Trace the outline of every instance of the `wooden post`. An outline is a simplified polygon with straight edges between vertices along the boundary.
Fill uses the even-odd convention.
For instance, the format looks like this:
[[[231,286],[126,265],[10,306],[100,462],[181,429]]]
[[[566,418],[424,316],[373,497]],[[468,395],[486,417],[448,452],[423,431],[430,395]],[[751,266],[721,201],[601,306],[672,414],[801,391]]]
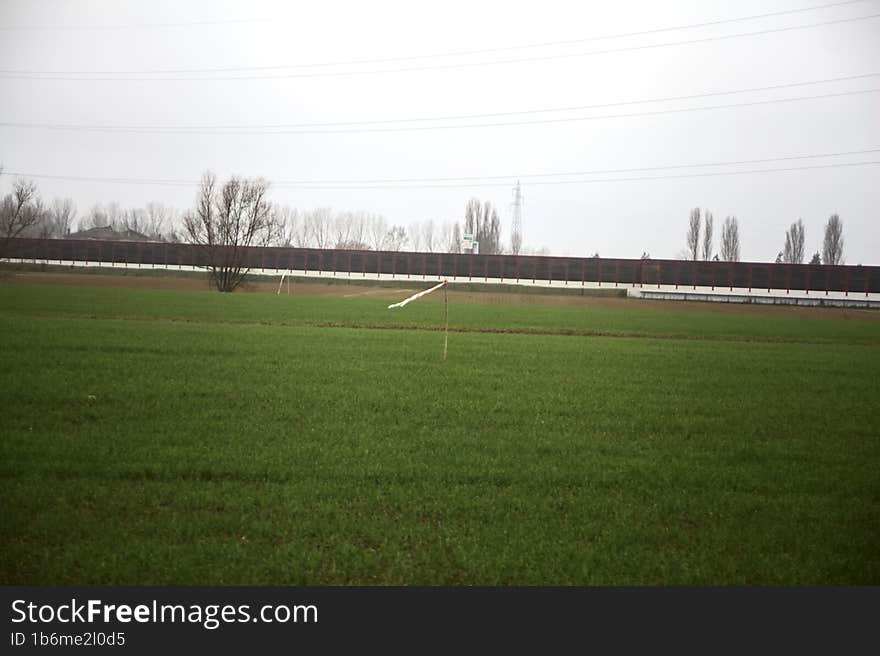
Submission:
[[[447,358],[448,346],[448,302],[447,285],[444,285],[444,309],[445,321],[444,340],[443,359],[445,362]]]

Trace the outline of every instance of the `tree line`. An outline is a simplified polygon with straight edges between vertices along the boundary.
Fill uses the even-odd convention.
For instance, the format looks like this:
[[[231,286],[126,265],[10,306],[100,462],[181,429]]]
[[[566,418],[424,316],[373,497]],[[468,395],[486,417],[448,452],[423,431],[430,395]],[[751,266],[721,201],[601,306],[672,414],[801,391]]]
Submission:
[[[714,217],[710,211],[704,211],[701,219],[701,209],[697,207],[690,211],[686,236],[686,248],[680,255],[682,259],[734,261],[740,261],[740,243],[738,218],[729,215],[721,226],[720,253],[714,253]],[[821,253],[816,250],[809,264],[843,264],[843,224],[837,214],[832,214],[826,222]],[[778,253],[775,263],[803,263],[805,258],[805,226],[800,218],[786,230],[783,250]]]
[[[208,193],[214,204],[222,203],[224,190],[233,195],[246,192],[247,199],[257,192],[265,213],[261,220],[265,225],[269,245],[327,249],[376,250],[461,253],[464,234],[473,235],[482,253],[493,254],[504,252],[501,236],[501,223],[496,209],[489,203],[473,198],[466,203],[463,221],[444,221],[429,219],[404,225],[389,223],[383,215],[359,211],[335,211],[327,206],[305,211],[268,202],[269,183],[261,179],[250,180],[234,176],[221,186],[212,173],[206,173],[200,185],[195,208],[181,213],[172,207],[151,201],[143,207],[127,208],[116,202],[96,204],[79,217],[77,207],[70,198],[55,198],[50,205],[43,200],[34,182],[19,179],[13,182],[11,191],[0,202],[0,234],[6,240],[16,237],[61,238],[77,232],[97,228],[109,228],[116,232],[128,232],[148,240],[178,242],[192,237],[189,218],[200,211]]]
[[[12,190],[0,199],[0,235],[5,240],[17,237],[48,238],[63,238],[76,231],[100,227],[111,227],[115,232],[126,231],[135,232],[149,239],[177,241],[181,238],[179,228],[175,223],[176,211],[172,208],[152,201],[142,208],[124,208],[117,202],[95,205],[77,221],[78,210],[72,199],[55,197],[50,204],[43,200],[34,181],[18,179],[12,183]]]
[[[195,207],[183,216],[184,238],[201,249],[207,262],[211,281],[219,291],[234,291],[249,270],[243,265],[245,249],[252,246],[284,245],[302,247],[366,250],[402,250],[410,244],[416,250],[461,252],[461,228],[458,223],[442,224],[430,220],[407,227],[389,224],[383,216],[358,212],[334,212],[327,207],[304,212],[271,204],[268,199],[268,183],[262,179],[245,179],[234,176],[221,185],[214,174],[208,172],[203,176]],[[472,231],[484,240],[488,252],[497,252],[500,245],[500,220],[491,205],[472,198],[465,210],[465,231]]]
[[[832,214],[825,225],[821,252],[815,251],[809,264],[844,264],[843,249],[844,243],[842,222],[837,214]],[[776,263],[803,263],[805,258],[805,229],[802,219],[797,219],[785,233],[785,241],[783,250],[779,252],[776,258]]]
[[[690,213],[686,241],[686,259],[699,260],[721,259],[727,261],[739,261],[740,255],[739,221],[735,216],[728,216],[722,225],[720,245],[721,253],[713,255],[714,215],[706,210],[701,223],[701,208],[694,208]]]
[[[0,200],[0,235],[4,247],[14,237],[48,238],[69,236],[75,229],[110,228],[117,232],[130,232],[148,240],[187,241],[206,250],[213,283],[224,292],[233,290],[247,271],[240,265],[242,246],[287,246],[324,249],[376,250],[462,253],[465,234],[478,243],[481,254],[549,254],[548,250],[529,251],[514,243],[506,250],[501,238],[502,228],[498,212],[490,202],[471,197],[465,205],[463,221],[439,221],[431,219],[406,225],[391,224],[381,215],[358,211],[337,212],[325,207],[303,211],[269,202],[269,182],[233,176],[221,184],[213,173],[207,172],[200,183],[195,206],[180,216],[174,208],[153,202],[141,208],[123,208],[119,203],[95,204],[77,221],[77,209],[71,199],[55,198],[50,205],[43,201],[34,181],[14,180],[11,191]],[[715,254],[715,223],[713,213],[695,207],[690,213],[686,238],[686,250],[679,254],[682,259],[740,261],[739,221],[736,216],[727,216],[721,226],[720,251]],[[814,254],[810,263],[842,264],[843,260],[843,224],[836,213],[826,222],[822,250]],[[786,230],[784,246],[776,262],[802,263],[805,256],[805,227],[799,219]]]
[[[60,237],[69,233],[75,219],[76,209],[71,199],[56,198],[51,205],[46,205],[40,196],[35,183],[19,179],[13,182],[11,191],[0,200],[0,236],[5,242],[19,236],[42,237]]]

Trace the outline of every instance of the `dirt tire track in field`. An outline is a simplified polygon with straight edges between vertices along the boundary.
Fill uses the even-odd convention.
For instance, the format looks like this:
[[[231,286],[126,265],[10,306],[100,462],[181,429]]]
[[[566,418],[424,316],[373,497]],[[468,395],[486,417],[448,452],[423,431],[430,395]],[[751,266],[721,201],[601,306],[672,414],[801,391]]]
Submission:
[[[450,333],[475,334],[551,336],[572,337],[586,337],[699,341],[781,344],[816,344],[820,345],[841,344],[864,346],[880,346],[880,343],[862,342],[841,342],[822,340],[806,340],[765,337],[745,337],[729,335],[694,335],[605,331],[598,330],[505,328],[453,327],[448,328]],[[387,330],[441,332],[445,329],[441,326],[421,326],[362,324],[345,324],[329,322],[314,322],[298,324],[276,324],[280,327],[337,328],[372,330]]]
[[[565,337],[588,337],[622,339],[639,339],[673,341],[695,341],[741,343],[826,345],[836,344],[854,346],[880,347],[880,342],[858,341],[848,342],[765,337],[746,337],[731,335],[694,335],[592,330],[521,328],[489,328],[458,326],[449,326],[449,332],[459,334],[513,335]],[[200,320],[181,317],[158,317],[80,314],[71,313],[63,316],[51,315],[57,319],[79,319],[121,321],[137,321],[151,323],[178,323],[200,325],[256,326],[282,328],[333,329],[388,331],[443,332],[443,326],[426,326],[395,324],[377,324],[329,322],[290,322],[255,320]],[[49,316],[39,313],[14,313],[18,316],[33,317]]]
[[[453,281],[449,291],[449,301],[456,303],[502,304],[578,307],[583,308],[634,309],[667,312],[691,312],[773,316],[796,316],[833,319],[880,320],[880,312],[874,310],[821,307],[805,307],[683,301],[670,301],[555,294],[549,288],[542,294],[528,293],[456,290]],[[8,271],[2,282],[6,284],[50,284],[212,292],[207,280],[196,275],[177,277],[173,275],[148,275],[149,269],[143,269],[145,276],[129,271],[125,273],[108,269],[107,273],[69,273]],[[295,284],[293,296],[316,296],[364,298],[364,284],[345,284],[344,279],[338,278],[331,283],[317,279],[306,282],[298,279]],[[398,300],[402,293],[415,287],[420,281],[408,279],[406,289],[387,287],[374,287],[367,298]],[[239,291],[245,293],[261,293],[275,295],[279,283],[247,280]],[[442,302],[428,297],[424,302]],[[560,290],[573,289],[560,286]]]

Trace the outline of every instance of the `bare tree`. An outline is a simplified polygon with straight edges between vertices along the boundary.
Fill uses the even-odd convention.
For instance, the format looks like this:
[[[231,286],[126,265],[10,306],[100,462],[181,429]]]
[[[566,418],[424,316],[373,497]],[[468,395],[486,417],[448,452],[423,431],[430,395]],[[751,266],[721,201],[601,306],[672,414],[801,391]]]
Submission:
[[[334,248],[338,249],[353,250],[364,250],[368,249],[368,245],[364,242],[365,224],[365,218],[362,212],[349,212],[340,212],[333,220],[334,228]]]
[[[147,214],[142,208],[134,208],[123,211],[120,228],[140,235],[147,236],[146,232]]]
[[[103,227],[109,227],[115,230],[121,230],[125,228],[124,224],[125,220],[125,211],[118,201],[114,201],[106,204],[94,204],[81,223],[80,229],[87,229]]]
[[[306,223],[310,243],[320,250],[329,247],[332,216],[332,210],[329,208],[318,208],[311,211],[306,214]]]
[[[510,252],[515,255],[519,255],[519,254],[522,249],[522,235],[518,232],[514,232],[510,237]]]
[[[458,222],[454,222],[448,225],[448,228],[444,231],[446,235],[446,252],[453,253],[460,253],[461,251],[462,238],[461,227]]]
[[[804,250],[805,240],[805,228],[802,220],[798,218],[798,221],[794,222],[786,232],[783,254],[783,262],[790,263],[799,264],[803,262],[805,254]]]
[[[408,236],[406,230],[403,226],[393,226],[386,235],[384,242],[384,246],[389,250],[394,251],[399,251],[403,249],[408,240]]]
[[[31,181],[17,180],[13,183],[12,192],[6,195],[0,203],[0,237],[3,241],[0,256],[5,255],[10,241],[37,226],[43,218],[45,213],[35,183]]]
[[[411,251],[420,252],[422,249],[422,232],[421,223],[417,222],[409,225],[408,233],[409,237],[410,247]]]
[[[252,246],[265,246],[274,241],[280,233],[280,225],[267,199],[268,183],[262,179],[252,180],[243,179],[233,176],[218,190],[216,176],[207,172],[203,177],[197,200],[197,207],[184,217],[185,230],[191,242],[199,247],[206,256],[211,281],[218,291],[231,292],[239,285],[249,270],[245,263],[247,249]]]
[[[293,245],[293,233],[296,229],[295,222],[298,217],[297,211],[288,205],[282,206],[275,203],[272,210],[281,232],[279,240],[281,246],[289,247]]]
[[[722,227],[721,246],[721,259],[726,261],[735,262],[740,260],[740,245],[738,227],[738,219],[734,216],[727,216]]]
[[[330,222],[333,228],[333,248],[339,249],[346,248],[350,240],[350,236],[352,225],[352,215],[348,212],[340,212],[330,218]]]
[[[166,238],[174,229],[174,225],[176,212],[173,207],[152,201],[147,203],[144,209],[144,228],[143,232],[152,239],[159,240]]]
[[[481,211],[481,202],[476,198],[470,198],[466,205],[463,232],[464,235],[471,235],[478,240],[477,234],[479,230],[479,226]]]
[[[434,252],[439,244],[436,235],[436,224],[432,219],[426,220],[410,224],[407,234],[411,250],[418,252]]]
[[[826,264],[838,265],[843,263],[843,249],[844,245],[843,232],[843,225],[838,215],[833,213],[826,224],[824,236],[823,247],[822,261]]]
[[[686,247],[689,258],[693,260],[697,260],[699,255],[700,233],[701,224],[700,217],[700,208],[695,208],[690,212],[689,225],[686,240]]]
[[[521,232],[515,231],[511,235],[511,254],[515,255],[519,255],[522,249],[522,237]]]
[[[363,213],[359,212],[341,212],[334,217],[333,222],[334,230],[333,235],[335,242],[334,248],[355,249],[362,249],[364,246],[363,242],[364,226]]]
[[[101,204],[94,204],[81,219],[79,227],[80,231],[87,230],[98,227],[105,227],[110,224],[105,211]]]
[[[109,221],[106,210],[102,204],[96,203],[90,208],[80,221],[79,229],[82,231],[92,229],[98,227],[105,227],[109,225]]]
[[[363,212],[359,211],[351,214],[351,227],[348,248],[359,250],[366,250],[368,247],[365,240],[366,226],[366,217]]]
[[[497,254],[501,252],[501,229],[500,220],[496,209],[487,202],[484,205],[483,217],[479,239],[480,245],[480,252],[486,254]]]
[[[308,246],[308,228],[305,215],[297,210],[287,205],[281,207],[276,205],[273,210],[282,230],[281,243],[286,246],[291,246],[299,248],[303,248]]]
[[[712,256],[712,246],[714,223],[714,218],[711,212],[707,211],[706,210],[704,218],[704,226],[702,254],[702,260],[710,260]]]
[[[54,236],[63,237],[70,233],[73,227],[77,211],[75,204],[70,198],[61,199],[56,197],[50,210]]]
[[[495,254],[500,252],[500,237],[501,229],[500,222],[497,212],[488,201],[481,204],[477,198],[472,198],[466,203],[464,229],[464,233],[473,235],[475,241],[479,243],[479,252],[485,254]]]
[[[38,200],[36,209],[38,216],[36,221],[21,232],[19,236],[23,236],[42,238],[51,238],[64,237],[70,232],[76,213],[76,208],[71,199],[62,199],[55,197],[52,207],[43,207],[42,202]]]
[[[387,223],[384,217],[380,215],[372,215],[369,220],[368,231],[369,242],[374,250],[383,250],[385,243],[385,239],[388,232]]]
[[[437,249],[436,226],[434,219],[428,219],[421,224],[421,241],[424,248],[427,252],[432,253]]]
[[[822,263],[820,254],[818,251],[814,253],[810,262],[811,265],[819,265]]]

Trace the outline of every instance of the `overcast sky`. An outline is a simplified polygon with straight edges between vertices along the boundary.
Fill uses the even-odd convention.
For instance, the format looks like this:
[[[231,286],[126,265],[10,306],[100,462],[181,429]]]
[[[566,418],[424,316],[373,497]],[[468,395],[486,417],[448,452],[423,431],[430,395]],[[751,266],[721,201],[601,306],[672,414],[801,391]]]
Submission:
[[[73,197],[82,216],[93,203],[115,201],[134,207],[154,200],[183,209],[193,205],[197,181],[204,171],[265,177],[274,183],[272,200],[304,210],[321,206],[381,213],[391,223],[461,220],[468,197],[489,201],[498,208],[508,239],[513,183],[522,180],[524,245],[558,254],[674,258],[684,249],[688,211],[697,205],[714,213],[717,236],[725,216],[739,218],[743,260],[771,260],[783,249],[785,228],[800,217],[805,222],[807,256],[821,249],[823,224],[833,212],[843,219],[846,263],[880,264],[880,165],[825,166],[880,161],[880,92],[853,93],[880,88],[880,68],[880,17],[843,20],[880,14],[880,0],[867,0],[737,22],[720,21],[831,4],[826,0],[528,2],[389,1],[231,2],[0,0],[0,161],[5,169],[0,191],[8,192],[14,172],[54,176],[178,181],[182,184],[136,184],[35,177],[44,198]],[[655,168],[747,160],[776,160],[719,167]],[[804,167],[810,169],[711,176],[706,173]],[[725,95],[718,92],[825,81],[821,83]],[[324,189],[285,185],[283,181],[322,180]],[[384,187],[364,180],[428,179]],[[699,97],[674,101],[634,102],[683,96]],[[678,30],[664,29],[713,22],[717,24]],[[353,125],[301,126],[316,123],[349,123]],[[107,132],[114,125],[137,129]]]

